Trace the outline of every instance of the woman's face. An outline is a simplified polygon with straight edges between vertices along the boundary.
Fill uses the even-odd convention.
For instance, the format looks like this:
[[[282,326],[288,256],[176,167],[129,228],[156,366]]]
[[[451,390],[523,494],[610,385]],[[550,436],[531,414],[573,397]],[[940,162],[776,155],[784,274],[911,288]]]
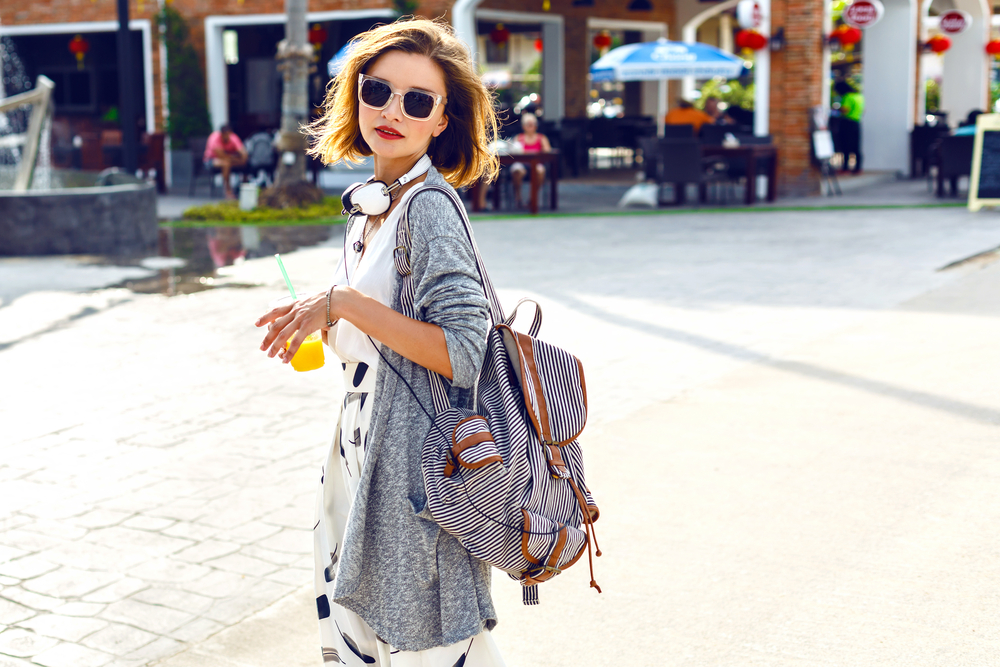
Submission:
[[[414,161],[425,153],[433,137],[439,136],[447,127],[448,119],[444,112],[447,93],[443,71],[426,56],[389,50],[369,65],[365,74],[389,82],[394,92],[404,93],[411,88],[442,96],[442,100],[427,120],[413,120],[402,113],[400,96],[394,94],[385,110],[375,110],[358,102],[360,131],[376,157],[389,160]]]

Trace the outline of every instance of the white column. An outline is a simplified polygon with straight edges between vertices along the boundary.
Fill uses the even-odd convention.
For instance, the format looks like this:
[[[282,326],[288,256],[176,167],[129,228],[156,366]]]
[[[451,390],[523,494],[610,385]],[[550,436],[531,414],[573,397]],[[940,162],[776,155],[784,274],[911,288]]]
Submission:
[[[457,0],[452,8],[452,23],[456,36],[468,45],[472,58],[478,60],[477,48],[475,10],[482,0]]]
[[[732,18],[730,14],[724,12],[719,15],[719,27],[718,36],[719,48],[723,51],[730,53],[734,53]]]
[[[206,79],[209,109],[213,131],[228,123],[228,86],[226,66],[222,50],[222,39],[223,25],[211,19],[206,19],[205,23],[206,63]]]
[[[988,84],[989,66],[985,46],[989,38],[989,7],[976,0],[958,0],[955,7],[969,12],[973,19],[972,26],[961,34],[951,36],[952,46],[943,56],[943,66],[941,90],[941,109],[948,112],[949,124],[955,126],[973,110],[988,111]]]
[[[681,95],[684,99],[691,99],[693,93],[695,89],[695,78],[691,76],[682,78]],[[692,44],[696,42],[697,32],[697,26],[690,23],[682,28],[682,43]]]
[[[564,26],[562,22],[542,22],[543,53],[542,72],[542,97],[545,120],[554,121],[562,119],[565,115],[565,91]]]
[[[909,133],[913,125],[914,93],[916,65],[915,49],[917,0],[883,0],[885,12],[881,20],[872,27],[865,30],[863,45],[863,92],[865,99],[865,111],[861,122],[863,165],[865,169],[894,171],[907,174],[909,169]]]

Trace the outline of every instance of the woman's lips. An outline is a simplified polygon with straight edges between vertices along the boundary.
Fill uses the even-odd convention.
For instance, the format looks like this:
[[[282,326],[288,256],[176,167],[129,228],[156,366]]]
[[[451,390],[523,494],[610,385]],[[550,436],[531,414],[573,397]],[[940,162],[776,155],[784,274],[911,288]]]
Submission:
[[[378,135],[381,138],[389,140],[396,140],[404,138],[403,136],[391,128],[385,126],[375,128]]]

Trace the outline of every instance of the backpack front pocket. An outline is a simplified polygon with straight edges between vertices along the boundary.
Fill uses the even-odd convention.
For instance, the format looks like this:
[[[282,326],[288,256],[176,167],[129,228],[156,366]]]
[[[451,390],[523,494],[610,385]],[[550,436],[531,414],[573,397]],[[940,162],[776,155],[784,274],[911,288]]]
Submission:
[[[574,564],[581,556],[587,544],[588,539],[586,533],[574,527],[555,522],[541,515],[522,509],[521,511],[524,522],[521,544],[521,554],[524,559],[522,582],[528,585],[543,582],[558,574],[564,569]]]

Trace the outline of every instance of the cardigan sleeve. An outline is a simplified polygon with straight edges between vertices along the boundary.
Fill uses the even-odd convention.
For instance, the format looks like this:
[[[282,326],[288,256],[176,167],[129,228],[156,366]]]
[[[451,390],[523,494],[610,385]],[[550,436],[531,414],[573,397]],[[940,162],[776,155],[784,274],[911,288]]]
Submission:
[[[473,386],[483,362],[489,325],[488,306],[476,264],[474,252],[460,216],[452,201],[442,192],[428,191],[414,196],[409,213],[411,236],[411,267],[414,283],[414,309],[418,319],[440,326],[445,335],[452,372],[452,387],[467,388]]]

